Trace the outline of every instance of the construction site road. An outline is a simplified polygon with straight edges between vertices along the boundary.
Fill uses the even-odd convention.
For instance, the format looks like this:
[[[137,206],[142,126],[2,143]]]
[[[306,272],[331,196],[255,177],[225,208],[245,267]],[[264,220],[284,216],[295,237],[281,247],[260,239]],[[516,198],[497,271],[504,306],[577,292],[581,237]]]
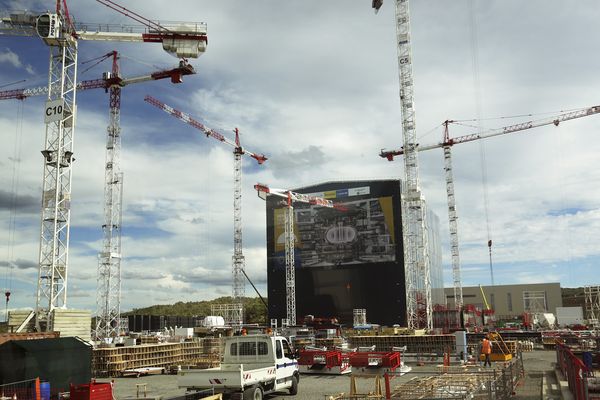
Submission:
[[[153,375],[136,378],[114,378],[114,396],[116,400],[167,398],[185,394],[185,390],[177,388],[177,377],[173,375]],[[523,361],[525,372],[525,378],[517,388],[516,396],[512,399],[528,400],[540,399],[542,391],[542,382],[554,376],[554,368],[553,364],[556,360],[556,352],[551,350],[534,350],[536,351],[523,353]],[[349,375],[338,376],[324,375],[306,375],[302,374],[299,385],[299,393],[294,397],[285,392],[272,394],[264,397],[269,400],[286,399],[305,400],[324,399],[326,395],[333,395],[350,392],[350,385],[351,379]],[[442,361],[441,357],[436,360],[432,360],[423,366],[407,364],[412,367],[412,371],[402,376],[393,379],[391,386],[394,387],[415,377],[438,374]],[[362,378],[356,380],[358,393],[375,392],[375,378]],[[98,379],[97,382],[104,382],[111,381],[111,379]],[[548,398],[552,398],[550,392]]]

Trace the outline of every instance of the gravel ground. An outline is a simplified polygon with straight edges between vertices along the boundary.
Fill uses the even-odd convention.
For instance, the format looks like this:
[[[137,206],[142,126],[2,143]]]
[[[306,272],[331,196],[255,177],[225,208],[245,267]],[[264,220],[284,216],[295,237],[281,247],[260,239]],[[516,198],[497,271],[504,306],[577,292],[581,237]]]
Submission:
[[[120,378],[114,379],[115,385],[115,398],[121,400],[135,398],[139,387],[140,397],[144,397],[143,392],[144,384],[146,389],[146,397],[151,398],[176,396],[185,394],[185,389],[178,389],[176,385],[176,375],[154,375],[137,378]],[[553,379],[553,364],[555,357],[555,351],[537,350],[532,352],[523,353],[525,373],[525,379],[517,389],[515,399],[530,400],[541,398],[542,376]],[[348,393],[350,389],[350,376],[302,375],[299,385],[299,394],[293,397],[286,393],[277,393],[264,397],[269,400],[282,399],[308,400],[325,399],[326,395],[336,394],[344,392]],[[432,364],[424,366],[411,365],[413,372],[392,380],[392,387],[418,375],[428,375],[436,371],[436,364]],[[374,390],[374,379],[357,379],[358,393],[364,393]],[[106,379],[100,379],[97,381],[106,381]]]

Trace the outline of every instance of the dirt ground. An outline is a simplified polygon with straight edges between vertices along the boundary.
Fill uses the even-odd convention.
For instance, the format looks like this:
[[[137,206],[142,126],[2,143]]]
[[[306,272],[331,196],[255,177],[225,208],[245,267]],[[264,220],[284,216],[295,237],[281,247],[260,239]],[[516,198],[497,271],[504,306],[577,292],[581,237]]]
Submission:
[[[555,379],[553,363],[556,359],[556,352],[548,350],[534,350],[536,351],[523,353],[523,359],[525,371],[525,379],[518,387],[514,399],[526,400],[541,399],[543,377],[545,376],[546,389],[546,399],[560,399],[560,391],[553,391],[557,387]],[[115,399],[122,400],[134,398],[138,396],[142,398],[171,397],[184,394],[186,390],[177,388],[176,375],[155,375],[137,378],[115,378]],[[293,399],[301,400],[325,399],[326,395],[342,393],[348,393],[350,389],[350,376],[302,375],[299,386],[299,393]],[[414,369],[409,373],[392,381],[392,387],[418,375],[426,375],[435,373],[438,363],[434,363],[423,366],[409,365]],[[374,380],[370,379],[357,379],[358,392],[365,393],[374,390]],[[292,399],[288,393],[278,393],[264,397],[269,400],[282,399]],[[107,381],[105,378],[97,381]]]

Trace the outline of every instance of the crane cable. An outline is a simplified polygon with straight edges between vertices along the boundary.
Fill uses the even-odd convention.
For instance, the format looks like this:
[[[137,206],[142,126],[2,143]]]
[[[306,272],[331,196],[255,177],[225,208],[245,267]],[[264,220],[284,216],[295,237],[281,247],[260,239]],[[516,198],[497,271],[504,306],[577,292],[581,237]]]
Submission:
[[[17,202],[20,180],[20,171],[23,130],[24,102],[20,101],[18,106],[15,130],[15,136],[12,160],[12,175],[10,193],[10,208],[8,228],[7,251],[5,278],[5,290],[4,294],[6,298],[5,311],[5,319],[8,323],[8,306],[12,289],[12,285],[14,266],[14,248],[17,213]]]
[[[478,134],[483,131],[481,123],[482,119],[482,110],[481,89],[479,73],[478,47],[477,36],[477,22],[474,9],[474,0],[469,0],[470,27],[471,49],[471,57],[473,73],[473,84],[474,88],[476,105],[477,127]],[[492,260],[492,246],[491,231],[489,215],[489,200],[488,189],[487,166],[484,141],[478,141],[480,152],[481,176],[483,191],[484,208],[487,233],[487,243],[489,255],[489,260],[491,281],[491,285],[494,286],[494,280]]]

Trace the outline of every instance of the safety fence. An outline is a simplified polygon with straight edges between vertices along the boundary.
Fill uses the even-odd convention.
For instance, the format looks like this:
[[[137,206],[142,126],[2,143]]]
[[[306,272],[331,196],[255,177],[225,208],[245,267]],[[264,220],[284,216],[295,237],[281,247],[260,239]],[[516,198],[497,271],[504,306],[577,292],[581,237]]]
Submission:
[[[0,385],[0,399],[23,400],[40,400],[41,398],[40,382],[39,377],[35,379],[20,381]],[[49,399],[49,392],[48,397]]]
[[[589,400],[590,398],[588,388],[588,378],[593,374],[580,359],[576,357],[574,353],[564,344],[556,343],[557,364],[563,374],[567,379],[569,388],[574,397],[575,400]]]

